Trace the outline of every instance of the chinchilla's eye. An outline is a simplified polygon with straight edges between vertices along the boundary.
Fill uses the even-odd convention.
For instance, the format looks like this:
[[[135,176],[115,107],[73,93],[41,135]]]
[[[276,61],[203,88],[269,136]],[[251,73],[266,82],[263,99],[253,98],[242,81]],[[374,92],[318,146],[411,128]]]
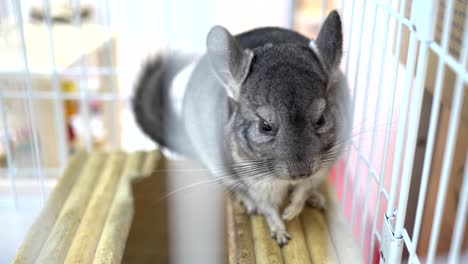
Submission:
[[[317,120],[316,124],[318,127],[322,127],[325,123],[324,115],[322,114],[320,118]]]
[[[260,123],[260,127],[262,131],[267,132],[268,132],[272,131],[272,127],[271,126],[267,121],[263,120],[261,120]]]

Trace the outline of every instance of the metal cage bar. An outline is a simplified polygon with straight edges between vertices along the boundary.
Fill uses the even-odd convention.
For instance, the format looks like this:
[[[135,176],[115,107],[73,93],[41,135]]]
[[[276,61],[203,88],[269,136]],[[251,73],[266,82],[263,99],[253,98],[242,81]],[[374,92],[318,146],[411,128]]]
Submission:
[[[36,119],[33,113],[34,111],[32,94],[32,85],[28,61],[27,49],[26,45],[25,36],[22,13],[20,4],[19,0],[14,0],[13,4],[13,8],[16,15],[18,26],[19,31],[20,45],[23,51],[22,54],[22,58],[24,66],[24,78],[26,89],[26,95],[28,118],[30,126],[32,131],[33,145],[33,163],[36,169],[35,174],[39,182],[40,189],[42,201],[43,203],[45,201],[45,197],[44,176],[42,172],[39,144],[38,133],[36,125]]]
[[[82,86],[82,82],[84,81],[87,76],[86,71],[86,67],[84,59],[83,49],[82,28],[81,21],[80,12],[76,12],[73,19],[73,23],[78,30],[79,34],[77,41],[82,56],[80,56],[78,64],[79,64],[79,72],[80,70],[78,85],[81,97],[80,100],[80,108],[81,114],[83,119],[81,120],[86,132],[83,134],[84,138],[84,144],[87,151],[91,151],[93,148],[91,131],[90,122],[89,123],[90,117],[88,102],[89,102],[87,89]],[[80,0],[73,0],[73,6],[76,10],[80,10]]]
[[[66,163],[68,149],[67,144],[65,130],[63,124],[65,119],[64,110],[62,106],[60,85],[58,76],[56,68],[55,47],[52,34],[52,26],[50,6],[50,0],[44,0],[43,3],[45,9],[45,13],[47,29],[48,41],[50,52],[50,57],[52,69],[52,85],[54,93],[54,99],[53,97],[54,106],[54,110],[55,126],[58,138],[56,139],[59,141],[58,148],[59,158],[61,167],[64,168]]]
[[[457,208],[457,213],[454,227],[452,235],[452,238],[448,262],[451,263],[459,263],[460,251],[462,245],[462,241],[464,232],[466,225],[468,216],[468,156],[465,160],[464,173],[463,180],[460,197],[460,201]]]
[[[380,104],[382,88],[384,66],[386,62],[386,54],[388,37],[388,33],[390,18],[391,17],[386,13],[384,19],[385,23],[385,27],[383,33],[384,38],[382,40],[381,59],[380,68],[379,70],[378,91],[375,108],[374,119],[372,131],[371,147],[370,158],[370,165],[372,165],[374,157],[375,146],[376,142],[375,141],[377,132],[376,130],[378,117],[381,109]],[[367,180],[365,190],[364,204],[363,215],[367,216],[368,211],[368,207],[370,188],[370,180],[369,178],[372,174],[375,175],[376,183],[380,186],[382,180],[381,178],[377,178],[377,174],[373,170],[369,170],[367,177]],[[361,227],[360,242],[361,248],[363,248],[365,224],[366,222],[364,217],[361,222]],[[378,10],[375,4],[375,11],[377,15]],[[369,84],[367,82],[367,87]]]
[[[90,100],[103,100],[101,101],[117,100],[121,101],[130,100],[131,98],[130,96],[118,95],[111,93],[98,93],[96,94],[88,94],[87,99]],[[31,94],[31,98],[35,100],[52,100],[57,98],[55,92],[37,91],[32,91]],[[82,99],[82,94],[79,92],[74,92],[70,93],[61,93],[58,99],[63,100],[78,100]],[[3,92],[3,98],[10,99],[24,99],[24,93],[20,92],[10,91],[6,91],[8,92]]]
[[[433,103],[431,107],[431,111],[430,120],[425,153],[424,156],[424,162],[418,199],[412,239],[415,247],[417,248],[422,221],[423,212],[424,208],[426,195],[429,179],[429,175],[431,167],[437,129],[437,125],[439,117],[440,104],[436,102],[440,102],[443,88],[442,86],[445,69],[443,61],[439,57],[436,76],[436,83],[434,91]],[[451,27],[450,22],[452,21],[453,7],[453,0],[448,0],[445,9],[442,40],[442,48],[447,51]]]
[[[401,162],[403,154],[407,116],[408,109],[409,109],[411,86],[413,80],[412,75],[415,66],[416,56],[416,52],[417,40],[414,34],[411,34],[409,44],[409,49],[407,57],[405,73],[403,95],[398,120],[397,136],[396,145],[394,153],[394,161],[393,161],[389,202],[386,213],[389,218],[394,214],[395,207],[395,203],[397,192],[399,175]]]
[[[400,237],[402,232],[405,219],[410,185],[411,181],[416,145],[417,140],[424,88],[426,78],[428,54],[429,50],[428,46],[430,41],[432,41],[433,33],[432,35],[434,25],[431,21],[436,12],[435,7],[435,1],[422,3],[421,1],[414,1],[412,8],[412,17],[414,17],[415,10],[425,10],[423,18],[419,17],[415,22],[418,31],[425,31],[429,34],[422,39],[421,39],[419,48],[417,68],[415,84],[412,89],[411,102],[408,125],[408,134],[406,142],[403,168],[401,180],[400,193],[395,229],[395,236]]]
[[[457,76],[456,80],[454,93],[452,103],[451,112],[446,143],[446,147],[443,161],[439,188],[438,189],[436,205],[434,217],[434,223],[432,227],[427,262],[430,264],[434,262],[434,259],[440,231],[440,228],[445,201],[449,177],[450,175],[455,147],[455,141],[460,121],[461,111],[463,103],[464,85],[463,79],[459,76]],[[465,30],[463,40],[461,58],[460,63],[461,61],[462,68],[466,68],[468,57],[468,15],[465,19]]]
[[[5,106],[4,108],[2,92],[0,89],[0,106],[1,122],[3,127],[3,131],[5,139],[5,146],[7,166],[7,173],[10,183],[10,190],[12,198],[13,205],[16,210],[18,206],[18,197],[16,189],[16,181],[15,166],[12,152],[10,144],[10,139],[8,135],[9,134],[8,127],[8,123],[6,115]]]
[[[112,148],[116,148],[120,147],[120,140],[118,135],[120,134],[120,129],[117,121],[119,118],[119,101],[113,100],[111,105],[112,111],[112,117],[110,121],[111,122],[110,127],[111,127],[110,132],[111,144]],[[107,52],[106,56],[108,57],[108,62],[111,66],[115,65],[115,60],[113,51],[115,47],[111,39],[108,44]],[[110,0],[104,0],[105,8],[105,25],[110,28],[111,27],[110,14]],[[108,78],[110,78],[110,82],[111,90],[112,94],[118,95],[116,76],[111,74]]]
[[[365,12],[361,12],[360,24],[359,28],[358,47],[356,65],[356,71],[355,75],[354,84],[352,104],[351,124],[354,124],[354,119],[356,104],[356,99],[358,94],[357,83],[358,77],[359,75],[360,57],[362,46],[362,37],[364,28],[364,24]],[[347,188],[349,180],[349,174],[350,166],[349,168],[350,151],[347,151],[345,171],[344,172],[344,176],[343,197],[342,202],[344,206],[345,198],[347,195],[348,188]],[[362,9],[364,9],[366,5],[366,0],[363,0]],[[347,73],[348,75],[349,58],[348,56],[347,67]],[[350,40],[349,49],[351,46],[351,28],[350,31]],[[354,11],[354,5],[353,8],[352,14]],[[350,141],[353,141],[351,137]]]
[[[372,59],[371,55],[374,50],[375,33],[377,14],[377,7],[374,5],[372,5],[372,12],[373,12],[371,29],[370,44],[370,53],[367,60],[366,64],[366,68],[365,72],[367,77],[364,90],[363,109],[361,114],[360,127],[359,137],[357,149],[357,153],[361,153],[361,148],[363,141],[363,134],[366,128],[367,109],[368,103],[369,89],[370,79],[371,75],[370,75]],[[357,198],[360,192],[359,193],[360,188],[355,188],[352,196],[351,223],[352,227],[354,224]],[[360,180],[357,176],[358,174],[360,162],[361,159],[358,159],[355,168],[355,172],[354,174],[355,178],[354,183],[358,184]],[[355,82],[355,86],[356,88],[359,76],[357,71]],[[367,166],[370,171],[371,161],[367,161]],[[356,70],[359,71],[359,66],[357,66]],[[364,23],[364,21],[361,22]]]

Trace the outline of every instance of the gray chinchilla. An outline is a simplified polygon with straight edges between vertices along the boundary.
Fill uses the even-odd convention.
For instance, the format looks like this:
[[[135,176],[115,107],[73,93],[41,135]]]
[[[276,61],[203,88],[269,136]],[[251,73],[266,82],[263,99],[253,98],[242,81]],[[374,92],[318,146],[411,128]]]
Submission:
[[[316,40],[312,41],[294,31],[278,28],[260,28],[234,36],[221,26],[214,26],[207,35],[207,53],[196,61],[186,57],[168,54],[158,57],[146,66],[139,81],[133,103],[137,121],[145,133],[162,146],[200,161],[228,188],[241,200],[249,213],[260,213],[265,217],[273,237],[281,247],[291,239],[282,220],[290,220],[300,214],[306,202],[313,207],[325,208],[325,199],[318,191],[340,153],[350,130],[349,117],[349,98],[346,80],[339,68],[342,55],[342,25],[338,12],[333,11],[326,19]],[[176,107],[171,94],[176,77],[187,67],[191,69],[180,109]],[[280,215],[280,210],[287,201],[286,207]]]

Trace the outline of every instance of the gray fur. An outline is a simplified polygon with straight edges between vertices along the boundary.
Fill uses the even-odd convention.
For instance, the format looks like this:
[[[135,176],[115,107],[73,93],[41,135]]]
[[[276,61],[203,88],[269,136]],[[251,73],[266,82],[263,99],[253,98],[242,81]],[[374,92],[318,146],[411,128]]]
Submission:
[[[184,97],[183,120],[177,120],[178,128],[184,131],[186,144],[184,153],[192,153],[242,201],[250,213],[258,212],[265,216],[272,235],[281,246],[290,239],[282,220],[290,220],[300,213],[305,203],[324,208],[324,198],[316,191],[327,176],[331,167],[339,155],[349,130],[349,101],[346,81],[338,67],[342,54],[342,41],[341,22],[338,14],[335,10],[327,18],[315,43],[320,54],[309,47],[309,39],[292,31],[278,28],[262,28],[243,33],[234,37],[224,28],[216,26],[207,37],[207,55],[202,57],[192,74]],[[290,200],[281,216],[279,212],[289,194]],[[169,88],[152,86],[144,88],[149,90]],[[152,126],[152,122],[141,124],[143,128]],[[152,106],[154,111],[158,111],[156,104]],[[164,138],[164,142],[174,141]]]

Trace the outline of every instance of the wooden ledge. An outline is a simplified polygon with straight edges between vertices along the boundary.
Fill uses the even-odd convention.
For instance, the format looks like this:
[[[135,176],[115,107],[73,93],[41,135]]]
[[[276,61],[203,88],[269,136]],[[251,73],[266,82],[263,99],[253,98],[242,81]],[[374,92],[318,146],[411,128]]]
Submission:
[[[357,245],[353,239],[349,225],[342,214],[340,206],[328,182],[321,189],[327,200],[327,210],[323,212],[317,209],[306,207],[299,217],[285,224],[292,238],[286,246],[281,249],[271,237],[266,223],[262,216],[248,216],[242,206],[229,195],[227,205],[228,252],[230,264],[239,263],[245,264],[250,263],[264,264],[271,263],[299,264],[314,263],[364,263]]]
[[[46,204],[27,234],[13,262],[18,264],[33,263],[120,263],[122,259],[133,216],[133,197],[131,193],[131,181],[136,178],[146,176],[153,171],[160,157],[159,152],[137,152],[128,154],[121,152],[106,153],[100,152],[94,152],[90,154],[80,152],[70,159],[67,167],[51,193]]]

